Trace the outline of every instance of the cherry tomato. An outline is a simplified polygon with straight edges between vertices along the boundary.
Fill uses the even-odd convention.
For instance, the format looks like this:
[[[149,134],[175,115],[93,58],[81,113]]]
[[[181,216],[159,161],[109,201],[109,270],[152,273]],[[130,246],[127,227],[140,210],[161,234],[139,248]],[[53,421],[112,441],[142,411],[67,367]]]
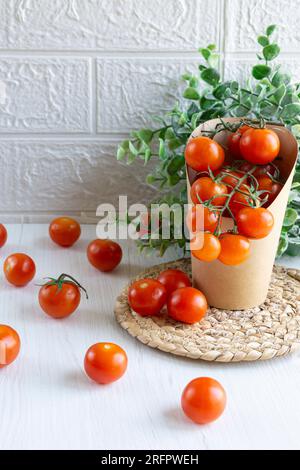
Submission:
[[[245,237],[241,235],[233,234],[229,233],[225,233],[220,236],[221,252],[219,256],[219,260],[224,264],[229,265],[238,265],[242,263],[247,260],[250,255],[250,244],[249,240]]]
[[[0,224],[0,248],[5,245],[5,244],[7,240],[7,231],[4,225],[2,224]]]
[[[54,219],[51,223],[49,227],[49,234],[52,240],[57,244],[63,247],[69,247],[73,245],[79,238],[81,233],[81,229],[79,223],[75,220],[71,218],[67,217],[61,217]]]
[[[34,278],[36,270],[35,264],[33,260],[28,255],[21,253],[16,253],[7,257],[4,263],[3,267],[5,276],[8,281],[12,284],[18,287],[24,286],[30,282]]]
[[[263,176],[270,175],[274,177],[279,175],[279,169],[274,165],[276,164],[266,164],[268,165],[263,165],[257,166],[257,167],[253,173],[252,173],[255,178],[260,178],[258,177]],[[247,173],[253,169],[255,165],[249,162],[245,161],[239,166],[239,170],[242,172]]]
[[[218,176],[221,178],[221,182],[227,186],[228,193],[232,192],[232,190],[236,187],[239,182],[239,179],[243,176],[243,172],[234,171],[230,169],[219,170]]]
[[[186,288],[177,289],[169,296],[167,304],[167,308],[169,316],[175,320],[178,321],[189,324],[192,324],[200,321],[205,315],[207,311],[208,306],[207,301],[203,293],[199,290],[192,287],[184,287]]]
[[[94,381],[100,384],[107,384],[115,381],[121,378],[124,374],[127,368],[128,360],[125,351],[119,346],[113,343],[96,343],[89,348],[85,356],[84,363],[84,367],[87,375]]]
[[[258,190],[263,191],[263,190],[267,191],[263,193],[259,197],[263,200],[267,198],[267,203],[268,205],[272,203],[275,199],[283,187],[281,183],[272,181],[271,177],[264,175],[266,176],[261,176],[257,178],[258,184]]]
[[[200,204],[196,204],[198,205],[192,207],[188,212],[187,217],[187,225],[190,231],[194,233],[201,231],[205,231],[214,232],[217,227],[219,218],[219,214],[215,211],[210,210],[209,208]]]
[[[271,162],[278,156],[280,148],[280,141],[276,133],[270,129],[253,129],[253,128],[246,131],[242,136],[240,142],[240,151],[244,159],[252,163],[257,164],[263,165]]]
[[[217,237],[210,233],[199,233],[191,242],[191,251],[193,256],[201,261],[211,262],[215,260],[219,257],[221,250],[221,246],[220,242]]]
[[[129,288],[128,294],[128,298],[129,304],[134,311],[142,316],[150,316],[159,314],[159,313],[165,304],[167,299],[167,289],[163,284],[156,280],[148,278],[146,278],[134,282]]]
[[[196,180],[193,184],[191,188],[191,199],[194,204],[198,204],[210,200],[213,205],[217,207],[222,206],[226,203],[228,191],[226,186],[222,183],[218,183],[213,181],[211,177],[201,177]]]
[[[79,305],[81,298],[81,289],[85,291],[87,298],[87,294],[84,288],[72,277],[66,274],[61,274],[58,279],[49,278],[49,281],[40,288],[39,295],[39,303],[44,312],[50,316],[57,319],[67,317],[75,311]]]
[[[240,147],[240,141],[242,134],[251,128],[245,124],[244,126],[240,127],[236,132],[229,135],[227,143],[228,143],[228,148],[230,155],[232,155],[235,159],[239,159],[241,158]]]
[[[19,353],[20,349],[20,338],[18,334],[14,329],[9,326],[5,325],[0,325],[0,369],[7,365],[13,362],[17,357]]]
[[[182,408],[187,417],[198,424],[206,424],[216,420],[221,416],[224,411],[226,404],[226,394],[224,389],[218,381],[208,377],[201,377],[193,380],[185,387],[181,399]]]
[[[253,199],[250,195],[250,188],[246,185],[241,185],[238,191],[234,193],[229,203],[229,207],[234,216],[236,216],[240,210],[246,206],[250,207],[251,206],[253,205]]]
[[[238,232],[246,237],[256,239],[260,239],[266,237],[271,231],[273,227],[274,223],[274,218],[272,214],[269,210],[262,208],[243,208],[238,212],[236,219]]]
[[[94,267],[103,272],[109,272],[113,270],[118,266],[121,261],[122,257],[122,250],[119,244],[113,241],[108,240],[97,239],[89,243],[87,250],[87,256],[89,261]]]
[[[191,286],[191,282],[187,274],[180,270],[174,269],[168,269],[166,270],[161,272],[158,277],[157,280],[166,287],[167,295],[168,296],[175,290],[180,288],[187,287]]]
[[[212,171],[216,170],[222,166],[225,158],[225,154],[223,148],[215,141],[209,138],[210,137],[200,136],[201,137],[192,138],[188,143],[185,150],[185,155],[186,163],[192,168],[197,171],[208,171],[210,168]]]

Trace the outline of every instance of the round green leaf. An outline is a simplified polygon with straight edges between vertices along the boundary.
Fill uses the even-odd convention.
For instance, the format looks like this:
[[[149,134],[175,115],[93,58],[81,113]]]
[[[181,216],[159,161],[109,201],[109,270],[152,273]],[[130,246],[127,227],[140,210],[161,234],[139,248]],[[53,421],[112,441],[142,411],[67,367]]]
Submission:
[[[300,103],[291,103],[284,106],[284,107],[281,113],[281,118],[284,119],[291,119],[297,116],[300,116]]]
[[[189,87],[184,91],[183,96],[185,98],[191,100],[197,100],[201,97],[200,96],[196,89],[191,87]]]
[[[288,208],[285,214],[283,225],[285,227],[290,227],[294,225],[298,217],[297,211],[295,209],[289,208]]]
[[[269,66],[260,64],[262,65],[257,65],[253,67],[252,72],[253,77],[258,80],[260,80],[266,77],[270,74],[271,70],[271,69]]]
[[[278,45],[276,44],[271,44],[266,46],[265,46],[263,50],[263,54],[264,58],[268,61],[272,61],[273,60],[279,55],[280,51],[280,49]]]
[[[267,27],[266,32],[267,36],[271,36],[275,30],[276,29],[276,25],[271,25]]]
[[[201,72],[201,78],[207,83],[213,86],[216,86],[218,83],[220,79],[220,75],[218,71],[216,69],[212,68],[207,68]]]
[[[268,45],[269,44],[269,40],[267,36],[259,36],[258,39],[257,38],[259,44],[264,47]]]

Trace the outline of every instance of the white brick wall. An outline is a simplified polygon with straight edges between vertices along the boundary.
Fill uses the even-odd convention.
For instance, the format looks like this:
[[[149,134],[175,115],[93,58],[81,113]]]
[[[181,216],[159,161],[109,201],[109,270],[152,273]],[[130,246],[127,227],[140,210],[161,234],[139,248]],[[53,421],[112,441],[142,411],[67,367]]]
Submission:
[[[199,62],[197,48],[214,42],[225,59],[224,68],[226,75],[242,77],[256,48],[254,37],[272,22],[280,25],[280,40],[288,66],[300,74],[299,35],[300,10],[293,0],[0,0],[0,206],[1,220],[18,220],[22,215],[27,220],[47,219],[54,213],[68,212],[87,217],[94,214],[99,202],[115,202],[119,194],[129,193],[131,201],[148,201],[154,194],[143,182],[148,170],[141,165],[129,167],[117,163],[114,156],[117,143],[132,129],[151,124],[151,116],[169,108],[180,95],[181,85],[178,79],[184,70],[196,70]]]

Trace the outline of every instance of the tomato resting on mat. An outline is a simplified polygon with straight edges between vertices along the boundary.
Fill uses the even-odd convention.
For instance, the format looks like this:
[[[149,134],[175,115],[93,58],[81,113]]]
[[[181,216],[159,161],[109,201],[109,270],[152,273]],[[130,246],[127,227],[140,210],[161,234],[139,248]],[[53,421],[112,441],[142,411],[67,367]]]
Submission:
[[[124,350],[119,346],[113,343],[103,343],[96,343],[89,348],[85,356],[84,363],[84,367],[87,375],[94,381],[100,384],[107,384],[115,381],[121,378],[124,374],[127,368],[128,359]]]
[[[135,281],[129,288],[128,293],[128,298],[129,304],[133,310],[142,316],[146,316],[157,315],[161,310],[165,304],[167,300],[167,290],[165,286],[157,280],[149,278],[139,280]]]
[[[192,324],[198,322],[205,316],[208,307],[206,299],[203,293],[197,289],[192,287],[186,287],[179,289],[175,290],[168,298],[167,307],[168,315],[175,320],[185,323]]]
[[[0,324],[0,369],[7,365],[13,362],[17,357],[19,353],[20,349],[20,338],[18,334],[14,329],[7,325]]]
[[[224,389],[220,383],[214,379],[207,377],[201,377],[193,380],[186,386],[182,394],[181,401],[182,408],[186,416],[196,423],[199,424],[207,424],[214,421],[220,417],[224,411],[226,406],[226,394]]]
[[[176,269],[168,269],[166,270],[161,272],[158,277],[157,280],[162,284],[165,286],[167,293],[168,296],[175,290],[180,288],[187,287],[191,286],[191,282],[187,274],[186,275],[183,271]]]
[[[5,245],[5,244],[7,240],[7,231],[4,225],[2,224],[0,224],[0,248]]]

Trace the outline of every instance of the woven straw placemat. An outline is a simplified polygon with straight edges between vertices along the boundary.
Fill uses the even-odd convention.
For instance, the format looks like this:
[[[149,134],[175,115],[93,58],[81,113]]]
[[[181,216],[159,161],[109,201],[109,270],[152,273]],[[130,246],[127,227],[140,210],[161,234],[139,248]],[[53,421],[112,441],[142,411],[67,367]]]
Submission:
[[[291,270],[278,266],[274,266],[272,278],[267,299],[261,306],[242,311],[229,311],[210,308],[205,318],[199,323],[192,325],[183,324],[172,320],[163,311],[160,316],[150,317],[141,317],[131,310],[127,297],[128,286],[125,287],[116,302],[115,313],[117,320],[122,327],[144,344],[172,354],[209,361],[232,362],[266,360],[278,356],[284,356],[300,347],[300,270]],[[154,266],[140,274],[134,279],[140,279],[146,277],[157,277],[160,271],[170,268],[175,268],[183,270],[191,276],[190,260],[182,259],[177,261]]]

